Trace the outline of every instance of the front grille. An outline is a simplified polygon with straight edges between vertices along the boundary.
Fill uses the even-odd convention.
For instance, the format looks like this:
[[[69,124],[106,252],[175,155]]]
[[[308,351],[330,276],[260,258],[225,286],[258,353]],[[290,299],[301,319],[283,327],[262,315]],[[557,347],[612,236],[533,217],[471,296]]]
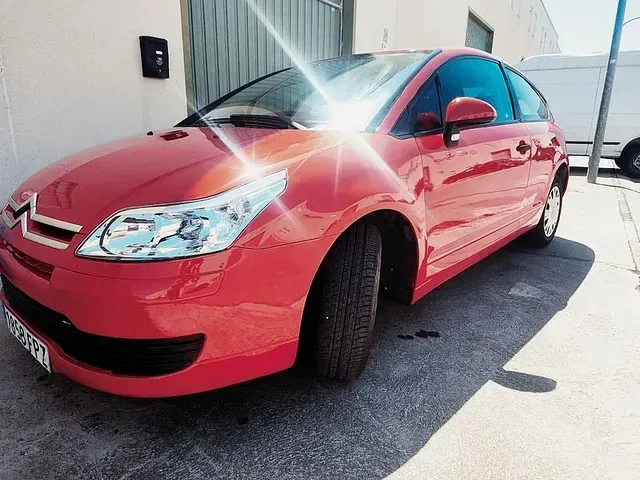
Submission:
[[[43,262],[23,253],[8,244],[6,247],[7,250],[19,264],[33,273],[46,280],[50,280],[55,267],[45,262]]]
[[[36,221],[32,218],[29,218],[28,223],[29,227],[28,230],[38,233],[50,238],[70,243],[75,236],[75,232]],[[21,209],[15,210],[9,205],[7,203],[5,210],[11,221],[16,221],[20,216],[25,214],[30,208],[30,204],[25,205]]]
[[[76,233],[70,231],[53,226],[31,220],[29,230],[33,230],[34,232],[42,235],[46,237],[51,238],[62,241],[66,243],[71,243]]]
[[[176,372],[185,368],[195,361],[202,348],[204,341],[204,335],[200,334],[168,339],[123,339],[90,334],[77,329],[65,316],[40,304],[23,293],[3,277],[2,282],[8,305],[18,316],[37,332],[57,344],[65,354],[81,363],[119,375],[136,376],[157,376]]]
[[[36,208],[38,194],[34,193],[24,203],[20,205],[11,197],[7,203],[0,212],[0,216],[4,224],[10,229],[16,227],[16,225],[21,224],[20,228],[22,236],[36,243],[60,250],[65,250],[69,245],[75,234],[81,230],[82,226],[71,223],[37,213]]]

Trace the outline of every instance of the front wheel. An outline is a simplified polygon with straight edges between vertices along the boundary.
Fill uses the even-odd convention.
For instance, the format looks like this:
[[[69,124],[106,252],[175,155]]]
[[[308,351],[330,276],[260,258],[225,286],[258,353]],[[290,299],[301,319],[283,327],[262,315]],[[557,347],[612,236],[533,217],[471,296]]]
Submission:
[[[372,340],[378,299],[381,264],[382,238],[377,226],[361,223],[350,227],[335,243],[321,267],[319,291],[319,303],[312,315],[315,326],[314,351],[315,370],[318,376],[339,380],[351,380],[358,376],[366,364]]]
[[[538,223],[534,229],[526,233],[522,238],[526,245],[533,248],[542,248],[547,246],[554,238],[558,227],[562,209],[563,199],[563,187],[560,180],[557,176],[554,180],[548,195],[542,215]]]

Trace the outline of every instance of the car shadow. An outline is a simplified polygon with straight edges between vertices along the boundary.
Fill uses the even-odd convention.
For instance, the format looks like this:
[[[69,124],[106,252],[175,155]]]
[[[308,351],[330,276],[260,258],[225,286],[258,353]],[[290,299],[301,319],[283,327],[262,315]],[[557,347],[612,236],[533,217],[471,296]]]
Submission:
[[[556,237],[552,254],[526,250],[513,243],[456,277],[410,308],[381,298],[370,361],[361,378],[347,385],[313,380],[300,368],[210,393],[165,400],[140,400],[119,398],[86,389],[63,378],[40,377],[38,383],[28,376],[31,367],[12,366],[22,374],[11,379],[15,387],[1,394],[6,426],[0,436],[0,461],[11,478],[147,478],[381,478],[397,470],[429,442],[430,438],[488,381],[516,391],[544,395],[556,388],[556,380],[504,367],[566,304],[591,269],[595,253],[585,245]],[[23,402],[19,415],[8,416],[7,402]]]

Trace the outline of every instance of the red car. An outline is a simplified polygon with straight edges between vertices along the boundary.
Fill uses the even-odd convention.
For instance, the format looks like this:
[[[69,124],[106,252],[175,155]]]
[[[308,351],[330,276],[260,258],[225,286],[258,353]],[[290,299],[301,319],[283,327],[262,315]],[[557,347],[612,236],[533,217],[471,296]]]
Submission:
[[[223,97],[172,128],[89,149],[40,170],[17,189],[1,212],[0,243],[1,302],[9,329],[42,366],[92,388],[126,396],[151,397],[174,396],[215,389],[292,367],[300,350],[310,351],[319,376],[341,379],[354,379],[366,364],[372,338],[379,290],[400,302],[413,303],[442,283],[522,234],[532,246],[545,247],[555,236],[569,174],[564,139],[539,91],[518,71],[485,53],[469,49],[372,53],[332,59],[269,74]]]

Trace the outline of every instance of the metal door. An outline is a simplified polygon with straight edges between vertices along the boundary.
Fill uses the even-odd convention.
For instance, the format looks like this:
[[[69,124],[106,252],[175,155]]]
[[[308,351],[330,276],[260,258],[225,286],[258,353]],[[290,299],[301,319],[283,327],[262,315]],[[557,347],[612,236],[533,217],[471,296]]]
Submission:
[[[291,57],[292,53],[304,61],[312,61],[341,55],[342,0],[183,0],[187,23],[185,33],[185,60],[187,72],[187,88],[191,112],[198,109],[247,82],[274,71],[289,67],[293,64]]]

